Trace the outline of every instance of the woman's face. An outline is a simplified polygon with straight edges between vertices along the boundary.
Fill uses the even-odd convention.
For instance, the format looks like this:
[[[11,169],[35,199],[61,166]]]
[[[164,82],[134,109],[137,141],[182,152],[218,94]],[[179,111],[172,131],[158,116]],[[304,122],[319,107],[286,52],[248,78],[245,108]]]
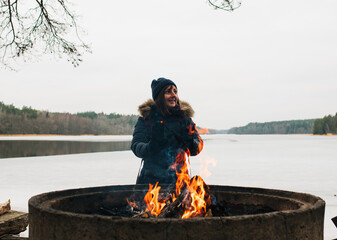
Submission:
[[[164,91],[164,99],[165,105],[169,108],[173,108],[177,105],[178,99],[178,93],[177,88],[173,85],[169,85]]]

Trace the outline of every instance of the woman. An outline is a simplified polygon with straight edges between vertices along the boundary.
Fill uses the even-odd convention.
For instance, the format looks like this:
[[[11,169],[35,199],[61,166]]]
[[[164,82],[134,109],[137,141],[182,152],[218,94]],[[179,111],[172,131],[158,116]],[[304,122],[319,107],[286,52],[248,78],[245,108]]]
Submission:
[[[187,102],[180,101],[178,97],[178,92],[176,84],[171,80],[164,78],[160,78],[151,82],[152,94],[153,98],[140,105],[138,110],[140,115],[134,130],[131,148],[134,153],[137,157],[142,158],[142,165],[137,178],[137,184],[154,184],[158,182],[161,184],[168,184],[175,183],[177,179],[176,171],[182,166],[181,162],[177,164],[176,159],[178,155],[187,152],[193,156],[198,154],[202,148],[202,141],[191,118],[195,112]]]

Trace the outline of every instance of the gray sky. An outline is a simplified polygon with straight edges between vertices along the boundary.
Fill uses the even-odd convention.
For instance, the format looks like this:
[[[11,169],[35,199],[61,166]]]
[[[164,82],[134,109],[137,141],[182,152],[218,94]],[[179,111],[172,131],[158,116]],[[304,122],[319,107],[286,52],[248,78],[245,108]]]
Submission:
[[[196,113],[194,119],[198,126],[220,129],[227,129],[253,122],[260,122],[316,118],[337,113],[337,0],[284,0],[280,1],[260,0],[243,0],[240,8],[231,13],[212,9],[205,0],[151,0],[105,1],[93,4],[92,0],[82,0],[74,5],[77,14],[81,15],[80,25],[86,29],[87,35],[83,37],[92,47],[93,53],[85,56],[84,61],[78,68],[74,68],[64,60],[49,59],[22,64],[17,72],[1,69],[0,86],[0,101],[20,107],[24,105],[37,109],[58,112],[72,112],[92,111],[110,113],[137,114],[138,105],[151,97],[150,86],[152,79],[160,77],[170,78],[178,85],[180,99],[190,102]]]

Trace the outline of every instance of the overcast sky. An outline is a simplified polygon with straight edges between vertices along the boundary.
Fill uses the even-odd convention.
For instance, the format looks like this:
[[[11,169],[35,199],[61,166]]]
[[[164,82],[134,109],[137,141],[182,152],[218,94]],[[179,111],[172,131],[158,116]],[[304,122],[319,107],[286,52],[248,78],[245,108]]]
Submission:
[[[81,15],[80,25],[87,30],[87,35],[83,37],[92,47],[93,53],[85,55],[83,63],[76,69],[64,60],[54,59],[22,64],[17,72],[0,69],[0,101],[20,107],[25,105],[36,109],[57,112],[75,112],[92,111],[109,113],[136,114],[138,106],[151,97],[151,80],[160,77],[170,78],[177,84],[180,98],[190,103],[195,111],[194,120],[199,126],[220,129],[227,129],[253,122],[260,122],[317,118],[337,113],[337,0],[284,0],[280,1],[260,0],[243,0],[241,7],[231,13],[214,9],[208,5],[206,0],[154,0],[102,1],[94,3],[90,0],[76,1],[75,7],[77,14]]]

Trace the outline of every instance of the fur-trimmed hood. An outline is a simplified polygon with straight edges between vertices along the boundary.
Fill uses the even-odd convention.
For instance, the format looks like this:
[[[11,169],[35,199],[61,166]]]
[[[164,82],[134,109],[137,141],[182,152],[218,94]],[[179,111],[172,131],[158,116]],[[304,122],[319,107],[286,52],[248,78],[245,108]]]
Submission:
[[[138,107],[138,112],[141,114],[139,115],[145,119],[149,117],[150,115],[151,109],[152,107],[155,103],[153,99],[150,99],[146,101]],[[183,113],[185,119],[186,118],[192,118],[194,115],[194,111],[189,103],[179,100],[180,102],[180,108]]]

